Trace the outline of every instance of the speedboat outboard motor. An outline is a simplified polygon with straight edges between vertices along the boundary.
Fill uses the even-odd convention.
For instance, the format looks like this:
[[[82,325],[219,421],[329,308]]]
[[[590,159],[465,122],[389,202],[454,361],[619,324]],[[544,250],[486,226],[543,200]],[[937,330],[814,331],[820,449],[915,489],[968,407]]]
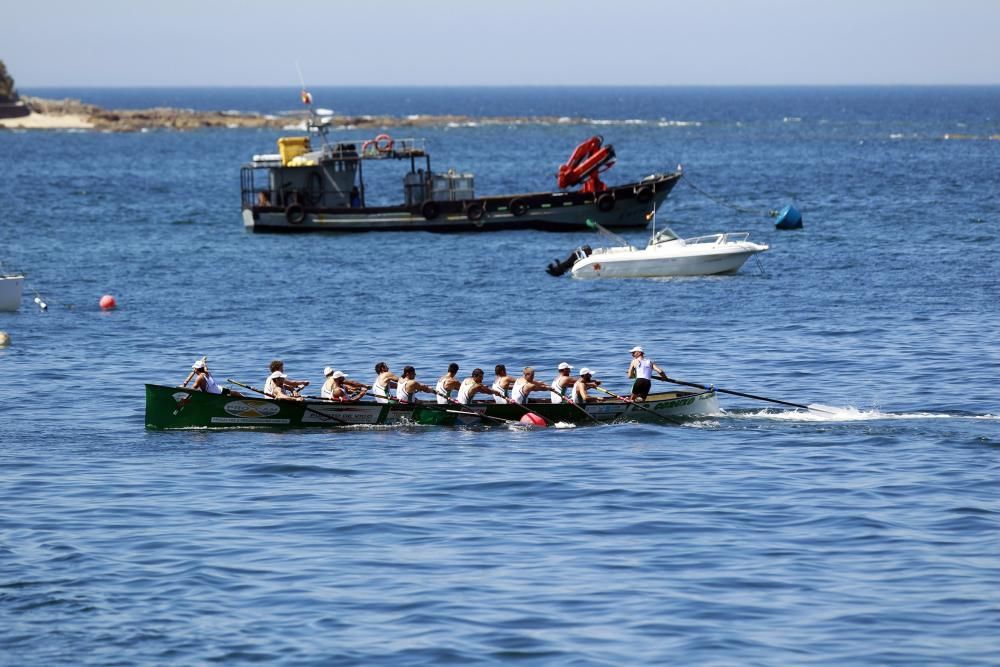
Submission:
[[[561,261],[557,258],[550,262],[546,270],[549,275],[557,277],[562,275],[572,268],[575,262],[592,254],[592,248],[588,245],[584,245],[575,249],[566,259]]]

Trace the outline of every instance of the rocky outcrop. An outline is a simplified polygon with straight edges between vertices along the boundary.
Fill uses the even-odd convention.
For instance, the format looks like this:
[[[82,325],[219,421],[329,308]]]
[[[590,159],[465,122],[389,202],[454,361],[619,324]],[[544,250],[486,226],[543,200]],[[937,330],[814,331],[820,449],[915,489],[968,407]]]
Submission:
[[[16,118],[25,116],[30,113],[29,109],[20,101],[12,78],[7,71],[4,62],[0,59],[0,118]]]
[[[307,113],[275,115],[166,108],[157,108],[138,110],[109,110],[73,99],[53,100],[24,96],[24,100],[34,112],[52,117],[82,118],[94,129],[108,131],[137,131],[148,129],[192,130],[210,128],[268,128],[281,129],[306,124]],[[476,117],[460,115],[411,115],[403,117],[384,115],[342,116],[322,116],[323,123],[334,128],[356,129],[376,128],[528,124],[570,124],[586,122],[583,118],[529,117],[498,116],[494,117]]]

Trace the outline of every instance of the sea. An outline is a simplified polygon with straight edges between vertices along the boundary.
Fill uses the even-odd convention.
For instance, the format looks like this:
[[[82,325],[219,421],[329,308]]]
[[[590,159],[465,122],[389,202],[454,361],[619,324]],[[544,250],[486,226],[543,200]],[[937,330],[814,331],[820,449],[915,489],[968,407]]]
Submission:
[[[213,129],[186,132],[0,131],[0,262],[27,275],[22,308],[0,316],[11,342],[0,353],[0,663],[7,665],[283,664],[298,665],[995,665],[1000,663],[1000,264],[1000,87],[311,88],[316,105],[347,115],[511,117],[508,123],[333,130],[332,138],[425,138],[436,169],[472,172],[480,195],[555,190],[555,172],[580,142],[599,134],[619,155],[604,181],[619,184],[682,166],[685,175],[654,219],[685,237],[744,230],[771,248],[732,276],[588,281],[549,277],[544,267],[582,244],[605,245],[594,233],[370,233],[354,235],[256,235],[244,231],[240,214],[240,166],[299,130]],[[630,423],[557,429],[408,427],[289,431],[154,431],[144,425],[144,383],[179,384],[203,354],[216,377],[261,386],[272,358],[316,388],[327,365],[367,383],[377,361],[416,366],[418,380],[433,381],[454,361],[461,369],[534,366],[546,381],[560,362],[589,367],[611,392],[628,392],[629,349],[638,345],[673,378],[717,387],[724,413],[682,424]],[[20,91],[48,98],[72,97],[110,108],[177,107],[280,114],[299,109],[297,88],[51,89]],[[367,174],[370,202],[402,201],[402,171],[387,168]],[[791,203],[803,214],[802,230],[777,230],[769,213]],[[640,246],[652,230],[623,234]],[[100,309],[103,294],[115,297],[117,309]]]

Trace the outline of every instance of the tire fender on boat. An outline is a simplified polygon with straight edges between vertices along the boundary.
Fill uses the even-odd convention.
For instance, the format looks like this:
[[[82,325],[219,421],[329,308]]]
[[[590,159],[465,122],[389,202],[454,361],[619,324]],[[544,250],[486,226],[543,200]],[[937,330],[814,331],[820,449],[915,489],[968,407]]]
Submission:
[[[465,210],[467,218],[471,221],[477,224],[477,226],[482,226],[482,221],[485,215],[485,208],[481,202],[474,201],[467,204]]]
[[[509,205],[509,209],[513,216],[518,217],[525,215],[529,208],[527,203],[522,198],[514,198]]]
[[[603,212],[610,212],[615,206],[615,199],[613,195],[609,193],[603,193],[598,196],[596,201],[597,205],[597,208]]]
[[[288,222],[295,225],[302,223],[305,218],[305,212],[303,207],[299,203],[294,203],[285,208],[285,215]]]
[[[421,207],[421,213],[426,220],[432,220],[439,216],[440,209],[437,203],[432,200],[426,200]]]
[[[652,187],[648,186],[641,186],[636,191],[636,200],[640,203],[646,203],[652,200],[653,196],[653,191]]]

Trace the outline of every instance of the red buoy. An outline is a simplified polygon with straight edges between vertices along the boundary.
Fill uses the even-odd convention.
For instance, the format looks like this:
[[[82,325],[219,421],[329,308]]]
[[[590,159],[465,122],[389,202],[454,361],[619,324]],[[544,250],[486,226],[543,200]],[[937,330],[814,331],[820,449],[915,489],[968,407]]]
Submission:
[[[546,421],[541,416],[534,413],[525,413],[520,419],[521,423],[528,425],[546,427]]]
[[[116,308],[116,301],[114,297],[109,294],[104,294],[100,299],[99,304],[100,308],[104,310],[108,310]]]

